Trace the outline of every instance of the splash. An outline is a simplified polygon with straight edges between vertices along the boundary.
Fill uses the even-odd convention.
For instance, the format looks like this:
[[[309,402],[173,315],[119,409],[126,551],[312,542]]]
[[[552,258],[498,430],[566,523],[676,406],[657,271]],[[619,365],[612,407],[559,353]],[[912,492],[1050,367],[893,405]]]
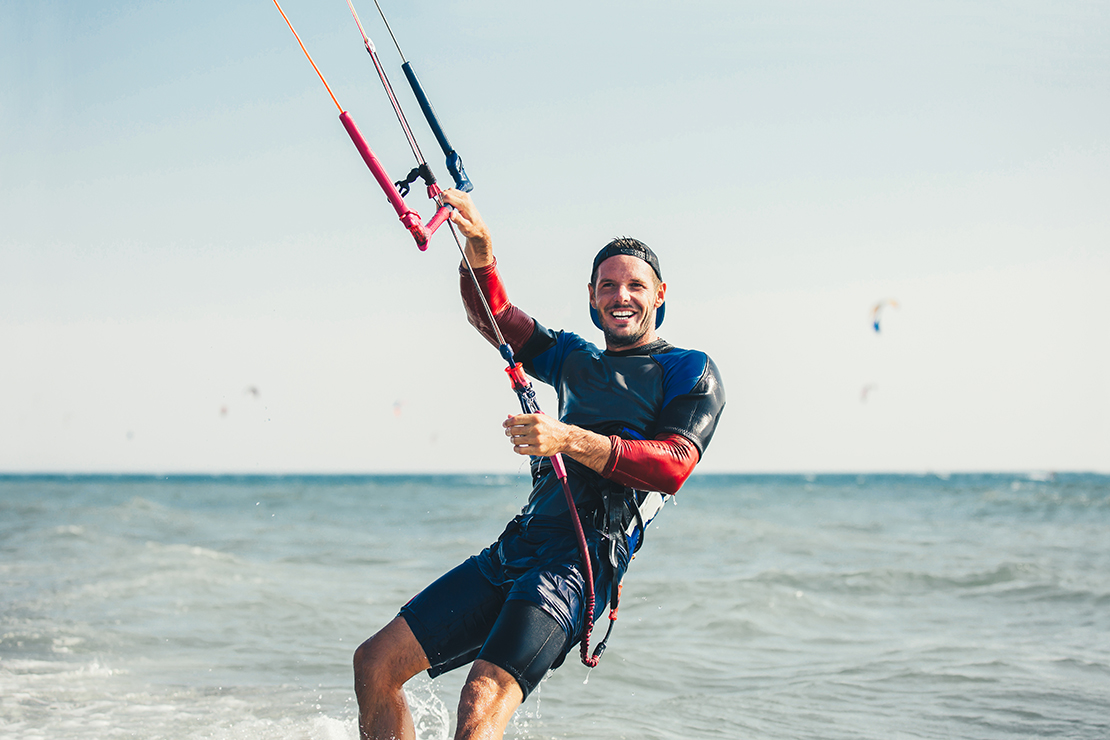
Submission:
[[[429,681],[422,684],[406,685],[405,692],[413,720],[417,740],[447,740],[450,736],[450,714],[445,704],[434,692],[432,683]]]

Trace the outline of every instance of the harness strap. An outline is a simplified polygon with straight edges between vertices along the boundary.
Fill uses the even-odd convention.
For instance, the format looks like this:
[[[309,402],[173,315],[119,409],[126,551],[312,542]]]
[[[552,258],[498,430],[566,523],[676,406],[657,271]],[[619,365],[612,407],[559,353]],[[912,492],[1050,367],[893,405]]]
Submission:
[[[617,537],[622,531],[623,507],[623,494],[619,502],[614,501],[616,492],[611,490],[605,497],[605,507],[607,511],[606,534],[609,539],[609,561],[615,572],[619,566],[617,550]]]
[[[642,546],[647,526],[640,506],[636,499],[635,494],[628,499],[631,506],[633,517],[633,521],[626,532],[629,537],[635,530],[638,526],[641,535],[638,537],[632,553],[629,554],[633,556],[637,550]]]

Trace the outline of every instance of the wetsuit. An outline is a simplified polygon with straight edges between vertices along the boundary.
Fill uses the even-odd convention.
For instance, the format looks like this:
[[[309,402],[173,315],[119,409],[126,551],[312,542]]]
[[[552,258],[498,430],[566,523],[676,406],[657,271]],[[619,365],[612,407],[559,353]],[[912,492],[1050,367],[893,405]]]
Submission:
[[[548,330],[509,302],[494,264],[475,271],[501,331],[530,376],[553,386],[559,394],[559,420],[610,437],[614,446],[601,475],[564,455],[569,483],[584,526],[595,575],[595,620],[603,613],[644,534],[636,505],[644,490],[674,494],[689,475],[711,439],[726,399],[717,368],[703,352],[675,348],[663,340],[623,352],[603,350],[574,333]],[[526,505],[495,543],[436,581],[400,610],[431,662],[432,677],[481,657],[500,666],[517,678],[526,697],[550,668],[557,667],[584,631],[585,589],[580,555],[562,488],[548,458],[531,458],[532,490]],[[495,336],[468,274],[464,273],[462,291],[470,322],[495,345]]]

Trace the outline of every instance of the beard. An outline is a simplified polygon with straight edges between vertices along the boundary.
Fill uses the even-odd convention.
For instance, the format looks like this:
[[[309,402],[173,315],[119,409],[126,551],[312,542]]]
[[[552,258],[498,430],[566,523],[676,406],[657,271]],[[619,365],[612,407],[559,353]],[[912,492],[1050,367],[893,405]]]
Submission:
[[[604,319],[602,321],[603,333],[608,348],[617,349],[629,348],[635,345],[643,339],[648,333],[649,329],[655,318],[655,311],[650,311],[643,319],[634,331],[626,335],[615,334],[609,327]]]

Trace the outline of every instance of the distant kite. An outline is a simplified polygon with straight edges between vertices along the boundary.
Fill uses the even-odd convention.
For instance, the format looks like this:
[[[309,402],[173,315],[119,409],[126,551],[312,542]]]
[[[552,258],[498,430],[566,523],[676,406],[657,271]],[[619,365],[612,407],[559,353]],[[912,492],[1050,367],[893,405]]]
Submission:
[[[867,402],[869,393],[877,389],[877,385],[873,383],[866,384],[861,390],[860,397],[861,404]]]
[[[885,299],[878,302],[873,308],[871,312],[872,325],[875,332],[879,334],[880,330],[881,315],[886,305],[897,309],[899,305],[895,299]]]
[[[256,400],[260,398],[261,394],[257,386],[252,385],[245,388],[243,392],[246,395],[250,395]],[[220,409],[220,417],[226,417],[230,410],[228,404],[223,404]]]
[[[401,416],[403,407],[407,402],[403,400],[398,400],[393,403],[393,415],[398,418]]]

